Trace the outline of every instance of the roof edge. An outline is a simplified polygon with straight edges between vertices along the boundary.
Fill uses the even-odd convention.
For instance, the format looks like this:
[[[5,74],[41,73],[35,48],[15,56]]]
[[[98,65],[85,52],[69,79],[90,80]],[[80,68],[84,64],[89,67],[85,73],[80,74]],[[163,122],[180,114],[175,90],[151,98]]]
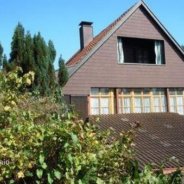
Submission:
[[[151,10],[148,6],[144,1],[141,1],[141,3],[144,7],[150,14],[152,17],[161,28],[164,32],[169,38],[170,40],[171,38],[171,40],[181,53],[184,57],[184,52],[180,45],[172,35],[166,28],[159,20],[156,16]]]

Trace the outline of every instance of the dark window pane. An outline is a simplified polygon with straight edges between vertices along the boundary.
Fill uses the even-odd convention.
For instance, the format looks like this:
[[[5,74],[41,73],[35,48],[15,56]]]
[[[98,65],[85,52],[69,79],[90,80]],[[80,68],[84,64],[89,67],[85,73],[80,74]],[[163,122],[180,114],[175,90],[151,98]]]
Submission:
[[[137,63],[154,64],[163,64],[165,63],[164,54],[164,43],[165,42],[156,40],[158,41],[148,39],[130,38],[120,37],[122,41],[122,45],[123,49],[122,48],[123,56],[124,56],[123,63]],[[156,61],[161,61],[158,63],[156,63]],[[156,50],[155,52],[155,48],[157,48]],[[157,43],[157,45],[154,44]],[[161,60],[159,59],[160,57],[161,59]]]
[[[169,88],[169,94],[171,95],[175,95],[176,93],[176,89],[175,88],[171,88],[170,90]]]
[[[183,89],[181,88],[180,87],[177,91],[177,95],[183,95]]]
[[[110,90],[108,89],[110,88],[100,88],[100,91],[102,95],[108,95]]]
[[[147,88],[144,88],[143,90],[143,94],[150,94],[151,89]]]
[[[131,89],[127,89],[129,88],[125,89],[122,89],[123,94],[126,95],[130,95],[131,93]]]
[[[138,95],[140,94],[141,96],[142,89],[138,89],[138,88],[134,90],[134,92],[137,96]]]
[[[153,95],[159,95],[160,93],[160,89],[158,88],[154,88],[152,89]]]
[[[99,93],[99,88],[91,88],[91,95],[98,95]]]

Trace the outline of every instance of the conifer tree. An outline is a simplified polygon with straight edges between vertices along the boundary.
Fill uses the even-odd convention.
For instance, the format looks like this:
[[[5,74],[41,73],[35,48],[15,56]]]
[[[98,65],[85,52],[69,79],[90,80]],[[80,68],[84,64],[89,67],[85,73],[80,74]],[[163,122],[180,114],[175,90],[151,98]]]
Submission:
[[[10,60],[9,58],[10,63],[14,62],[14,65],[19,66],[21,66],[23,62],[24,48],[24,30],[23,26],[19,23],[18,24],[16,27],[12,38],[11,47]]]
[[[4,53],[3,57],[2,61],[3,60],[2,64],[3,62],[3,70],[7,72],[8,71],[10,71],[10,64],[8,62],[7,57]]]
[[[0,69],[2,69],[3,63],[3,48],[0,42]]]
[[[35,74],[35,88],[39,90],[41,94],[47,94],[49,90],[49,85],[48,87],[49,82],[49,78],[47,73],[48,69],[48,59],[47,52],[48,54],[47,46],[43,38],[39,32],[37,35],[35,35],[33,39],[34,43],[34,49],[35,67],[36,65]]]
[[[69,76],[68,71],[66,67],[65,63],[62,57],[60,55],[59,61],[59,65],[58,78],[58,82],[61,87],[63,87],[66,83],[68,80]]]
[[[9,62],[5,62],[6,71],[8,71],[15,68],[15,66],[20,66],[23,70],[23,74],[28,72],[30,71],[34,71],[35,73],[35,80],[31,88],[33,90],[38,90],[42,95],[48,94],[56,87],[55,83],[55,78],[54,63],[56,55],[56,51],[54,47],[53,41],[49,41],[47,45],[44,39],[41,35],[41,33],[36,34],[32,37],[30,33],[28,32],[25,34],[24,28],[19,22],[15,29],[12,39],[11,46],[11,50]]]
[[[7,59],[6,54],[2,54],[4,53],[4,50],[0,42],[0,69],[2,69],[4,71],[10,71],[10,64],[9,64]]]
[[[30,71],[34,71],[35,73],[35,62],[33,49],[34,47],[33,40],[30,33],[28,31],[25,36],[24,48],[24,52],[22,66],[21,66],[23,70],[24,73],[26,73]]]
[[[48,45],[48,55],[49,59],[48,63],[49,61],[48,66],[48,70],[49,84],[49,88],[51,89],[55,88],[56,80],[55,76],[54,63],[56,55],[56,51],[53,43],[51,40],[49,40]]]

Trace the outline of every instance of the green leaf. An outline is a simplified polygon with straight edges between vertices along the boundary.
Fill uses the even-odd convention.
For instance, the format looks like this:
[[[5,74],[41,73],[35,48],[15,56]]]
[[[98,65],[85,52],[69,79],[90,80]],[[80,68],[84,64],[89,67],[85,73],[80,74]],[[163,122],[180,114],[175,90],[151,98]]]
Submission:
[[[69,145],[67,142],[64,144],[64,148],[67,148]]]
[[[72,133],[71,132],[71,137],[74,143],[77,143],[78,142],[78,138],[76,134]]]
[[[84,183],[80,180],[79,179],[78,184],[82,184]]]
[[[39,179],[41,179],[43,174],[43,170],[42,169],[38,169],[37,168],[36,173]]]
[[[46,163],[45,162],[40,166],[44,169],[48,168],[47,167]]]
[[[61,178],[61,173],[59,171],[55,170],[54,171],[54,175],[59,181]]]
[[[43,164],[44,162],[44,158],[45,160],[44,155],[39,155],[39,160],[40,164]]]
[[[67,154],[69,155],[67,156],[69,161],[70,161],[71,165],[73,162],[73,158],[71,154]]]
[[[9,181],[9,184],[14,184],[15,182],[13,179]]]
[[[53,183],[53,179],[51,177],[50,173],[48,173],[47,178],[49,184],[52,184]]]
[[[105,184],[105,182],[99,178],[98,177],[96,183],[99,184]]]

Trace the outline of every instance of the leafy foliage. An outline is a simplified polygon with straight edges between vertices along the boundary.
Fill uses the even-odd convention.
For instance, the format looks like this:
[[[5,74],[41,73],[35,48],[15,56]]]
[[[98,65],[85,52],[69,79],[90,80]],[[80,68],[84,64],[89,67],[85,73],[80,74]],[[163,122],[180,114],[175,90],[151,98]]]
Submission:
[[[113,184],[118,183],[136,184],[141,183],[146,184],[177,183],[181,183],[180,172],[170,175],[165,175],[161,172],[155,173],[148,165],[141,173],[138,169],[137,163],[134,159],[134,154],[132,146],[133,136],[133,131],[123,132],[120,134],[119,138],[115,137],[112,129],[105,132],[100,132],[94,124],[85,123],[72,113],[68,109],[63,103],[60,104],[56,103],[56,98],[46,97],[40,97],[31,93],[26,92],[26,88],[34,81],[34,72],[29,72],[21,77],[22,70],[19,68],[13,72],[4,74],[0,72],[0,88],[1,92],[0,99],[0,173],[0,182],[9,183],[35,183],[39,184],[43,183],[72,184],[104,184],[109,183]]]

